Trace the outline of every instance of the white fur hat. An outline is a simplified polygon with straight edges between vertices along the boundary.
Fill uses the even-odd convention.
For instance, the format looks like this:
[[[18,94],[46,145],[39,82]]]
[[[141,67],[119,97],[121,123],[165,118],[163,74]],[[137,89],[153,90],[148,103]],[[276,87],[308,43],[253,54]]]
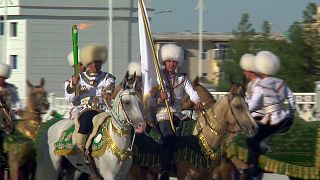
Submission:
[[[160,51],[159,58],[162,63],[162,64],[167,60],[172,60],[177,62],[179,64],[176,66],[179,66],[183,64],[184,58],[184,53],[182,48],[181,47],[174,44],[164,44],[166,45],[162,45]]]
[[[255,67],[255,56],[251,54],[247,54],[249,53],[245,54],[241,57],[240,61],[240,65],[243,70],[248,71],[257,72],[257,71]]]
[[[137,76],[141,76],[141,64],[137,62],[130,62],[128,66],[129,75],[133,75],[134,73],[135,71]]]
[[[103,65],[106,61],[108,56],[108,52],[106,47],[102,45],[96,44],[89,44],[85,46],[80,50],[80,59],[82,60],[82,64],[86,67],[87,67],[87,65],[95,61],[101,61]]]
[[[261,51],[257,53],[255,60],[255,66],[258,72],[267,75],[275,75],[278,71],[280,67],[280,62],[277,56],[271,52],[269,51]]]
[[[73,52],[72,50],[68,55],[68,61],[71,67],[72,66],[74,65],[74,61]],[[81,58],[80,60],[80,55],[79,54],[80,54],[78,50],[78,62],[78,63],[82,63]]]
[[[10,77],[11,73],[11,67],[9,65],[0,63],[0,77],[5,77],[3,78],[8,79]]]

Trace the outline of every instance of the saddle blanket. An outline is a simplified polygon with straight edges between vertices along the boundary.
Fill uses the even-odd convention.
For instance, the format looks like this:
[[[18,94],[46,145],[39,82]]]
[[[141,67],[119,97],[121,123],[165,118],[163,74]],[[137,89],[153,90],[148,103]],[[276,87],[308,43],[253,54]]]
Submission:
[[[199,140],[199,137],[192,134],[195,128],[197,121],[192,120],[190,121],[180,121],[179,127],[176,132],[177,138],[177,143],[173,161],[177,162],[181,160],[187,160],[191,164],[196,167],[201,168],[207,168],[211,166],[211,161],[210,157],[205,154],[203,147]],[[160,151],[162,150],[161,141],[161,136],[159,132],[156,128],[152,128],[148,135],[144,134],[140,134],[136,135],[135,144],[133,154],[133,163],[142,166],[151,167],[160,164]]]
[[[110,115],[109,117],[105,119],[105,120],[99,128],[91,143],[91,156],[94,157],[98,157],[102,156],[105,151],[107,147],[108,141],[107,143],[106,133],[108,133],[108,125],[111,120],[111,119]],[[75,154],[77,149],[76,145],[72,142],[72,136],[75,130],[75,125],[72,125],[72,126],[63,132],[59,140],[54,144],[55,148],[54,153],[57,155],[62,155]]]

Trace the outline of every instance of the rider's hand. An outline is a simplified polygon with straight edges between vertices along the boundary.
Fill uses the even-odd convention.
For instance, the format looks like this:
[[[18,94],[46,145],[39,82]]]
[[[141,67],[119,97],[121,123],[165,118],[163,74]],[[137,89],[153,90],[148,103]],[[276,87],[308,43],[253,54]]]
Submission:
[[[168,99],[168,95],[166,91],[160,91],[160,95],[159,100],[160,103],[164,102],[165,99]]]
[[[195,105],[196,109],[202,110],[204,107],[203,103],[199,101],[199,103],[198,101]]]
[[[78,84],[79,80],[79,76],[72,76],[72,85],[75,86]]]
[[[103,98],[107,100],[108,101],[110,101],[112,98],[112,94],[104,92],[102,94]]]

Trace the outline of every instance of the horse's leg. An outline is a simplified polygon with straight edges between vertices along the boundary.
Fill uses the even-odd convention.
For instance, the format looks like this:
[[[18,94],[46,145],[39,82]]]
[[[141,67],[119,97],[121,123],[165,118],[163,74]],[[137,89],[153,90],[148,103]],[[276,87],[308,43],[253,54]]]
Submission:
[[[140,180],[141,178],[141,172],[142,174],[141,169],[140,167],[136,165],[132,165],[130,168],[126,178],[126,180]]]
[[[196,172],[195,173],[186,161],[179,161],[177,164],[177,178],[180,179],[186,180],[190,180],[194,179],[194,176]]]
[[[18,180],[19,168],[19,162],[20,162],[18,157],[17,154],[13,151],[9,151],[8,154],[8,160],[9,168],[10,180]]]

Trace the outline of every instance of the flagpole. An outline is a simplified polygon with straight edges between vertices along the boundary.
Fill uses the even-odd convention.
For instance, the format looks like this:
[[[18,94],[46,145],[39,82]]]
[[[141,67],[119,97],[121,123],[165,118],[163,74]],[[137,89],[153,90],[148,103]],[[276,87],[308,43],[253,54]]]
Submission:
[[[156,55],[153,40],[150,31],[149,25],[147,22],[146,14],[145,9],[142,2],[144,0],[139,0],[140,3],[139,3],[142,14],[144,24],[146,28],[146,33],[147,31],[148,38],[151,48],[152,53],[153,55],[154,63],[156,71],[158,78],[159,78],[161,91],[165,91],[164,85],[163,83],[163,79],[160,72],[160,64],[158,59]],[[165,103],[168,113],[171,126],[173,131],[175,132],[175,127],[174,127],[172,114],[170,109],[168,99],[165,99]]]
[[[77,25],[73,25],[72,28],[72,34],[73,48],[74,70],[74,76],[78,77],[79,76],[78,65],[78,32]],[[77,84],[75,87],[75,94],[76,96],[79,95],[78,86]]]

